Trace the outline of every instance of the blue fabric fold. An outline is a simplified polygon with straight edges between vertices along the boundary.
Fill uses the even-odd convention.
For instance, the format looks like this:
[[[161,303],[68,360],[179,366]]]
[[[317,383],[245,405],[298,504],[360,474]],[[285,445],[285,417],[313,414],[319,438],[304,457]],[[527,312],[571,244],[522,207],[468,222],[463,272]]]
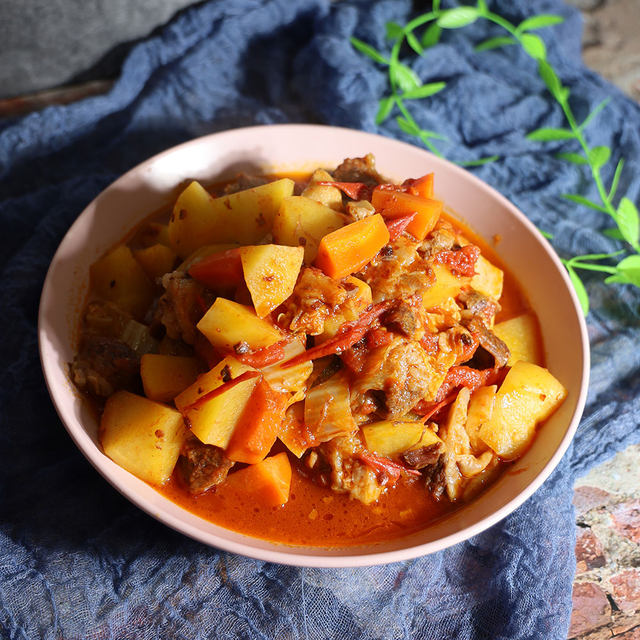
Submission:
[[[4,330],[0,353],[0,636],[13,639],[290,638],[565,639],[571,608],[571,586],[575,568],[572,484],[576,475],[640,438],[640,332],[638,291],[626,286],[605,286],[599,277],[586,277],[593,308],[588,320],[594,358],[588,406],[573,446],[541,489],[508,518],[471,540],[428,557],[386,566],[339,570],[299,569],[260,562],[211,549],[169,530],[128,503],[91,468],[67,437],[48,397],[38,361],[36,323],[39,294],[49,262],[67,228],[88,203],[116,177],[150,155],[196,136],[241,125],[284,122],[316,122],[362,129],[413,142],[392,119],[377,127],[374,114],[387,85],[383,70],[348,45],[353,35],[384,49],[384,22],[405,22],[413,9],[408,1],[238,0],[206,2],[183,12],[158,35],[134,47],[109,94],[0,123],[0,218],[2,225],[0,309]],[[441,149],[459,162],[497,154],[502,158],[473,171],[508,197],[540,227],[555,234],[554,245],[563,254],[609,251],[616,243],[594,231],[611,225],[603,215],[573,206],[557,196],[570,191],[597,197],[581,170],[555,157],[568,143],[533,144],[524,136],[535,127],[563,125],[562,113],[545,90],[533,63],[517,46],[476,54],[472,47],[498,32],[482,22],[445,34],[441,43],[421,57],[406,58],[423,81],[447,80],[447,90],[411,106],[420,125],[448,136]],[[588,131],[592,143],[612,146],[614,158],[604,175],[608,181],[619,156],[627,158],[620,190],[638,203],[640,183],[640,107],[583,66],[580,57],[580,15],[557,0],[493,0],[491,8],[516,22],[537,12],[560,13],[566,22],[539,32],[581,118],[606,97],[612,100]]]

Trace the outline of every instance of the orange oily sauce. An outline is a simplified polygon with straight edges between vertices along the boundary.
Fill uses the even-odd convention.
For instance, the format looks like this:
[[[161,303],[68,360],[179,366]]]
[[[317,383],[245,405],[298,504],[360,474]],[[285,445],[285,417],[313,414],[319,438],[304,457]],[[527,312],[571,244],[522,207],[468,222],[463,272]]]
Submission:
[[[328,488],[319,486],[299,470],[299,462],[289,453],[292,464],[291,488],[288,503],[279,507],[268,507],[257,502],[250,496],[224,483],[200,495],[191,495],[181,484],[176,472],[166,485],[158,489],[165,497],[194,514],[221,527],[254,537],[288,545],[339,548],[383,542],[404,537],[422,529],[463,506],[463,502],[452,503],[445,495],[437,502],[426,487],[424,478],[401,477],[395,486],[388,488],[376,502],[366,505],[344,493],[337,493]],[[480,247],[483,256],[504,271],[503,295],[500,300],[502,308],[495,320],[499,322],[528,311],[530,307],[516,280],[504,266],[493,248],[459,220],[445,213],[444,217],[472,242]],[[277,442],[272,452],[285,448]],[[509,464],[503,464],[502,472],[508,468]]]
[[[385,492],[377,502],[367,505],[349,497],[319,486],[299,472],[294,462],[289,501],[281,507],[266,507],[256,502],[249,496],[223,483],[211,491],[197,496],[190,495],[173,476],[160,490],[166,497],[191,512],[222,527],[244,534],[284,544],[323,547],[347,547],[396,539],[422,529],[428,524],[458,507],[445,498],[437,503],[429,494],[422,478],[406,480],[401,478],[396,485]]]

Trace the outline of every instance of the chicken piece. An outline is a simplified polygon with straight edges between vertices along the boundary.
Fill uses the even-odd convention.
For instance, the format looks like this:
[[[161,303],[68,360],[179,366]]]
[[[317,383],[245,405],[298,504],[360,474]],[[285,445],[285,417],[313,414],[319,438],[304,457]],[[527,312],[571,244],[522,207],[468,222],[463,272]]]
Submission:
[[[284,329],[294,332],[303,332],[309,335],[318,335],[324,332],[325,319],[337,312],[340,306],[347,300],[348,294],[344,287],[318,269],[311,267],[306,267],[302,269],[292,295],[286,300],[278,317],[278,325]]]
[[[367,200],[362,200],[360,201],[351,201],[346,204],[346,211],[348,216],[354,221],[358,221],[375,214],[377,209]]]
[[[266,177],[250,175],[242,172],[237,175],[235,180],[225,185],[222,195],[229,195],[241,191],[267,184],[269,181]]]
[[[472,289],[462,292],[458,299],[466,306],[466,311],[462,314],[466,319],[474,316],[479,316],[487,326],[491,326],[492,321],[501,308],[500,304],[494,300]]]
[[[189,345],[193,345],[196,337],[196,325],[206,310],[202,305],[205,298],[205,287],[180,271],[174,271],[164,275],[161,281],[165,291],[158,303],[155,319],[165,326],[167,336],[173,340],[181,339]]]
[[[350,436],[339,437],[321,445],[308,456],[308,461],[322,478],[321,483],[330,485],[331,489],[337,492],[346,493],[365,504],[369,504],[377,500],[386,489],[387,477],[379,479],[375,471],[356,457],[358,453],[365,451],[358,434]]]
[[[352,411],[355,415],[369,410],[370,403],[374,400],[377,413],[382,417],[390,419],[400,418],[413,408],[429,391],[433,374],[433,360],[417,342],[397,336],[390,344],[369,351],[360,374],[352,388]]]
[[[441,218],[437,223],[435,227],[418,248],[418,252],[426,259],[431,257],[444,250],[450,250],[455,246],[457,239],[455,231],[450,223]]]
[[[394,306],[382,316],[381,321],[383,325],[392,331],[408,338],[415,338],[420,326],[420,320],[417,313],[413,310],[411,306],[402,300],[398,300]]]
[[[482,319],[478,316],[474,316],[470,319],[463,319],[462,323],[473,335],[477,336],[480,346],[493,357],[495,362],[494,367],[499,368],[506,366],[510,356],[510,351],[507,345],[486,326]],[[480,363],[483,368],[488,368],[484,363]]]
[[[336,169],[333,173],[335,182],[361,182],[369,186],[377,186],[385,181],[378,173],[375,168],[375,157],[370,153],[363,157],[357,158],[346,158]]]
[[[105,399],[118,390],[122,389],[134,392],[139,391],[141,384],[139,374],[140,359],[136,353],[122,341],[112,337],[100,336],[89,332],[83,334],[81,348],[70,367],[71,377],[79,390],[97,399]]]
[[[222,449],[215,446],[204,444],[195,437],[191,437],[184,443],[178,463],[178,468],[182,480],[190,493],[194,495],[202,493],[225,480],[229,471],[235,463],[226,458]]]
[[[373,293],[373,303],[388,299],[405,299],[426,289],[433,284],[434,280],[433,272],[427,263],[416,251],[418,244],[405,236],[400,236],[391,243],[385,246],[373,260],[364,268],[359,277],[370,285]]]

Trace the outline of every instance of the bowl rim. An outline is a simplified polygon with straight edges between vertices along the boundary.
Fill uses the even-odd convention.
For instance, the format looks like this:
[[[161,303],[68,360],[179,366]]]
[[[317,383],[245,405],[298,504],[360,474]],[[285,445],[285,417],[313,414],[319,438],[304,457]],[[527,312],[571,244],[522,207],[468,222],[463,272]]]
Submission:
[[[530,498],[550,475],[565,454],[576,431],[584,409],[588,390],[590,363],[589,341],[586,324],[577,295],[559,258],[551,246],[529,219],[513,204],[497,190],[471,173],[447,160],[406,142],[355,129],[313,124],[275,124],[234,128],[195,138],[167,149],[134,166],[111,183],[89,202],[67,230],[52,259],[43,284],[38,313],[38,337],[40,361],[49,394],[60,419],[71,439],[89,462],[115,489],[144,512],[175,530],[209,546],[255,559],[293,566],[331,568],[369,566],[407,560],[431,554],[468,539],[484,531],[503,519]],[[564,282],[578,322],[582,352],[582,364],[581,381],[575,408],[565,432],[554,453],[530,483],[506,504],[477,522],[436,540],[392,550],[367,553],[352,553],[359,547],[339,549],[340,553],[329,555],[313,555],[313,551],[332,548],[298,546],[272,543],[283,550],[250,546],[251,541],[266,542],[261,539],[241,534],[248,543],[219,538],[213,533],[204,532],[171,513],[154,509],[134,487],[118,483],[104,463],[104,455],[81,426],[78,430],[66,420],[62,400],[63,393],[52,384],[54,370],[58,368],[45,357],[45,315],[46,303],[51,294],[51,281],[65,244],[80,224],[80,220],[102,194],[129,179],[131,175],[143,172],[153,164],[190,147],[236,135],[258,134],[273,128],[300,133],[314,131],[319,135],[329,130],[360,135],[363,140],[384,138],[388,143],[427,154],[434,162],[448,164],[448,169],[487,193],[509,211],[534,236]]]

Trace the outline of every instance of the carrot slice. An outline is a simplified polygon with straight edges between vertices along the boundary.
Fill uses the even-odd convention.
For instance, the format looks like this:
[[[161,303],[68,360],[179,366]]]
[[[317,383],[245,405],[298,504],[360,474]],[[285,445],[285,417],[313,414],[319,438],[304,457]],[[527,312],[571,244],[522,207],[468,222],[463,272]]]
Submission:
[[[438,200],[423,197],[409,193],[384,189],[376,187],[373,192],[371,201],[376,210],[381,212],[386,218],[397,218],[416,213],[415,218],[406,226],[406,231],[410,233],[418,240],[423,240],[426,236],[433,229],[443,210],[443,203]]]
[[[409,193],[425,198],[432,199],[434,194],[434,174],[430,173],[416,179],[409,179],[404,181],[403,186],[406,186]]]
[[[273,445],[279,432],[285,413],[289,394],[275,392],[266,381],[263,380],[256,385],[249,403],[243,413],[234,431],[226,450],[227,457],[233,461],[254,464],[264,459]]]
[[[238,248],[234,248],[218,253],[212,254],[194,263],[188,270],[189,275],[209,288],[216,290],[222,288],[234,287],[244,282],[244,278],[241,257],[241,253]]]
[[[341,279],[357,271],[371,261],[380,250],[389,240],[389,232],[381,215],[377,214],[352,223],[323,236],[320,242],[315,263],[325,274],[336,279]]]
[[[287,454],[283,452],[267,458],[262,461],[229,475],[226,481],[227,485],[237,490],[252,496],[258,504],[270,507],[280,506],[288,502],[292,471]]]

